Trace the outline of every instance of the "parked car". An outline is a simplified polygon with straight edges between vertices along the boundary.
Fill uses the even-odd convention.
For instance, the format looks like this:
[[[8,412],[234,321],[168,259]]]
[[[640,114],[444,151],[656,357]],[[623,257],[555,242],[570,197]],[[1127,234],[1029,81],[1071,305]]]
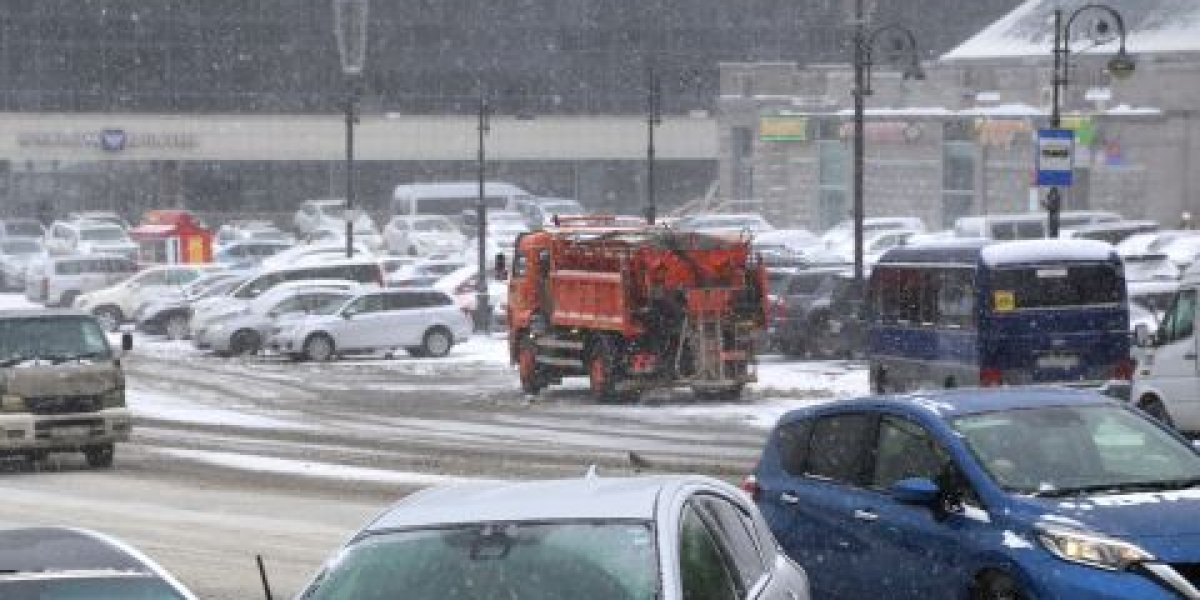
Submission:
[[[190,335],[189,324],[191,317],[193,304],[207,298],[222,296],[231,292],[250,276],[242,273],[217,271],[203,276],[187,286],[179,294],[165,293],[146,300],[136,309],[133,318],[137,325],[137,330],[152,334],[161,334],[172,340],[182,340]]]
[[[47,252],[56,255],[83,254],[117,254],[137,261],[139,246],[129,238],[125,230],[114,224],[98,221],[55,221],[48,230],[44,242]]]
[[[383,233],[385,247],[388,253],[395,255],[419,256],[442,255],[455,255],[462,252],[466,238],[448,217],[440,215],[397,215],[392,217],[386,226]]]
[[[427,489],[408,496],[358,531],[323,567],[298,597],[307,600],[330,600],[348,598],[405,598],[413,600],[494,598],[599,600],[764,599],[810,600],[806,573],[784,555],[753,505],[736,488],[707,477],[681,475],[637,478],[589,478],[509,483],[477,483]]]
[[[341,307],[351,295],[348,291],[360,285],[355,282],[340,280],[313,280],[280,284],[246,304],[242,310],[211,319],[198,337],[192,340],[197,347],[208,348],[218,355],[251,355],[259,353],[264,347],[272,326],[277,318],[297,313],[302,314],[321,310],[325,306],[331,304]]]
[[[1148,600],[1193,597],[1200,552],[1200,496],[1194,490],[1200,478],[1200,456],[1188,441],[1120,401],[1089,392],[1050,387],[992,390],[963,390],[847,400],[799,409],[782,416],[771,433],[756,468],[745,484],[785,551],[810,574],[814,597],[847,599],[1078,598],[1134,598]]]
[[[423,259],[409,265],[403,266],[389,274],[386,281],[387,287],[431,287],[439,280],[453,272],[464,267],[465,263],[459,259]]]
[[[708,214],[685,217],[679,220],[676,224],[677,229],[688,231],[723,232],[755,234],[770,231],[776,229],[763,216],[756,213],[747,213],[745,214]]]
[[[291,243],[284,241],[256,240],[237,240],[223,245],[214,252],[213,262],[224,265],[232,269],[250,269],[260,266],[264,260],[293,247]]]
[[[475,181],[421,183],[401,184],[394,187],[391,205],[391,215],[441,215],[456,219],[460,219],[463,211],[472,209],[477,205],[479,198],[479,183]],[[517,210],[519,205],[534,198],[531,194],[516,185],[495,181],[487,181],[484,186],[484,198],[488,210]]]
[[[857,311],[862,302],[855,293],[856,287],[851,273],[843,267],[817,268],[793,270],[770,270],[768,280],[772,308],[768,328],[771,345],[789,356],[813,356],[823,358],[849,357],[861,353],[864,348],[865,325]]]
[[[204,329],[208,326],[210,320],[245,310],[247,303],[280,284],[291,282],[317,280],[342,280],[378,286],[382,286],[384,279],[383,267],[375,259],[343,259],[327,263],[309,264],[302,263],[287,267],[259,271],[227,295],[209,298],[195,302],[192,306],[192,316],[189,324],[190,332],[194,340],[203,338]]]
[[[24,289],[25,273],[28,264],[35,257],[42,257],[45,253],[40,239],[33,238],[7,237],[0,240],[0,290]]]
[[[865,233],[863,241],[863,260],[865,264],[874,264],[884,253],[893,248],[906,245],[914,236],[921,235],[918,230],[886,229]],[[852,263],[854,259],[854,245],[852,239],[840,245],[831,247],[830,252],[837,256],[843,263]]]
[[[132,319],[135,309],[143,299],[171,291],[177,292],[204,273],[220,267],[213,265],[197,265],[184,264],[156,266],[143,270],[120,282],[107,287],[80,294],[73,303],[74,308],[92,313],[107,331],[116,331],[122,323]]]
[[[1165,254],[1168,258],[1177,268],[1180,274],[1187,270],[1200,256],[1200,234],[1179,236],[1164,242],[1153,245],[1153,252],[1159,254]]]
[[[237,242],[255,241],[280,243],[290,245],[295,241],[293,236],[281,230],[270,221],[264,220],[232,220],[222,225],[217,231],[214,237],[214,246],[224,247]]]
[[[462,267],[442,277],[434,283],[433,287],[450,295],[454,300],[455,305],[474,321],[477,304],[478,276],[478,265],[471,264]],[[492,312],[492,324],[502,326],[506,323],[508,291],[507,281],[497,279],[489,272],[487,278],[489,302]]]
[[[128,231],[131,227],[130,223],[120,215],[113,211],[95,210],[97,211],[75,211],[67,214],[66,220],[74,222],[98,222],[111,224],[120,227],[123,231]]]
[[[93,317],[80,311],[62,310],[0,310],[0,379],[4,384],[3,396],[0,400],[0,455],[22,455],[36,460],[49,453],[82,452],[91,467],[111,467],[116,443],[127,441],[131,430],[131,417],[125,403],[125,379],[117,351],[111,348],[107,337]],[[132,338],[127,335],[122,337],[122,351],[132,349]]]
[[[35,219],[21,218],[6,218],[0,220],[0,240],[6,239],[23,238],[36,239],[41,240],[45,234],[45,229],[41,223]]]
[[[81,256],[49,256],[31,261],[26,269],[25,295],[28,300],[48,306],[71,307],[78,295],[111,286],[132,276],[138,269],[137,264],[125,256],[98,254]]]
[[[0,530],[0,597],[12,600],[196,600],[196,596],[165,570],[140,551],[117,539],[95,531],[61,527],[21,527]]]
[[[492,263],[497,255],[502,254],[506,256],[506,260],[511,261],[514,256],[517,237],[530,229],[518,212],[499,211],[496,213],[489,213],[488,218],[489,222],[485,240],[485,255],[487,263]],[[462,252],[463,261],[469,264],[478,262],[478,238],[473,231]]]
[[[1115,245],[1136,234],[1155,232],[1161,228],[1157,221],[1145,220],[1133,220],[1129,221],[1121,220],[1107,222],[1093,223],[1072,228],[1061,230],[1060,237],[1071,239],[1088,239],[1104,241]]]
[[[347,208],[345,199],[305,200],[295,214],[293,220],[296,231],[302,239],[309,239],[314,233],[323,230],[343,235],[346,229]],[[355,239],[374,251],[380,251],[383,247],[383,240],[373,219],[367,212],[356,209],[353,221],[353,231]]]
[[[558,216],[576,216],[586,214],[586,209],[577,201],[573,199],[550,197],[531,198],[518,204],[516,209],[525,221],[527,229],[540,229],[554,225],[554,218]]]
[[[863,229],[864,235],[878,231],[889,230],[904,230],[924,232],[925,228],[924,222],[919,217],[873,217],[863,219]],[[853,243],[854,229],[854,220],[845,220],[828,229],[822,236],[821,241],[828,250],[848,243]]]
[[[346,246],[344,238],[340,243],[330,242],[297,245],[262,259],[259,263],[259,267],[263,269],[269,269],[295,265],[299,262],[318,255],[328,257],[345,259],[346,255]],[[376,254],[360,242],[354,241],[353,255],[354,259],[366,259],[372,257]]]
[[[343,355],[380,352],[393,353],[403,349],[413,356],[441,357],[447,355],[454,344],[466,341],[471,332],[471,324],[447,294],[431,289],[407,290],[367,290],[358,292],[342,304],[330,303],[309,314],[278,318],[272,330],[269,347],[283,355],[324,362]]]
[[[1165,254],[1130,254],[1121,256],[1125,266],[1125,277],[1128,282],[1155,281],[1178,281],[1181,273],[1177,265]]]

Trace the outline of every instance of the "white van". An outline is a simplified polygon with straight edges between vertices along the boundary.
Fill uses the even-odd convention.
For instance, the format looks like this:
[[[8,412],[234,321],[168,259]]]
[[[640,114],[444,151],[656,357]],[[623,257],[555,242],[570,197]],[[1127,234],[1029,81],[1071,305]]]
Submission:
[[[394,191],[391,206],[393,216],[418,215],[441,215],[456,220],[460,219],[464,210],[472,210],[476,207],[479,196],[479,183],[472,182],[421,183],[397,185]],[[488,209],[514,211],[519,206],[534,198],[530,193],[517,186],[502,182],[486,182],[484,188],[485,203]]]
[[[1197,296],[1200,291],[1200,265],[1194,265],[1183,275],[1178,293],[1163,315],[1157,331],[1151,335],[1140,325],[1135,334],[1137,345],[1137,364],[1130,398],[1138,407],[1185,432],[1200,432],[1200,347],[1196,333],[1197,313]]]

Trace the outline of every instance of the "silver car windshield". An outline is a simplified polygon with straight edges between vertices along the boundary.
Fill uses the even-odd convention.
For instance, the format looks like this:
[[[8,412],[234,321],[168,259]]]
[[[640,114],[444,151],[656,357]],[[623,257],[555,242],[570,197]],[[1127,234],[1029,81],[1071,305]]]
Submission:
[[[301,597],[307,600],[347,600],[357,598],[404,598],[408,600],[482,600],[519,598],[525,600],[650,600],[659,594],[657,563],[653,531],[649,522],[600,522],[472,524],[442,528],[405,531],[372,536],[350,547],[331,564]]]
[[[1200,484],[1200,457],[1190,448],[1150,421],[1126,409],[1114,406],[1056,406],[984,413],[957,418],[952,423],[982,465],[999,485],[1010,491],[1047,496],[1062,496],[1080,493],[1110,493],[1180,489]]]

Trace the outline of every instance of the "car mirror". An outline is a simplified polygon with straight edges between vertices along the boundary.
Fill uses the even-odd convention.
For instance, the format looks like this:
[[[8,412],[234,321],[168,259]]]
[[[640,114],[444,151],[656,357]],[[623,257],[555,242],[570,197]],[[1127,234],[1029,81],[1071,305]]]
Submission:
[[[123,332],[121,338],[121,349],[123,353],[129,353],[133,348],[133,335],[129,332]]]
[[[907,478],[893,484],[890,491],[895,499],[900,503],[919,506],[933,507],[939,500],[941,493],[940,488],[932,481],[926,478]]]
[[[1133,336],[1135,345],[1144,348],[1149,347],[1153,345],[1153,335],[1150,331],[1148,325],[1144,323],[1140,323],[1135,326]]]

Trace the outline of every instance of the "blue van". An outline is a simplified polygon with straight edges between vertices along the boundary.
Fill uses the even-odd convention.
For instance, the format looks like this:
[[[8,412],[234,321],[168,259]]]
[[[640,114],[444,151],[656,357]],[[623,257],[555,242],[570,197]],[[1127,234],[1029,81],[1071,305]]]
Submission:
[[[1129,313],[1122,261],[1110,244],[1087,240],[1030,240],[999,242],[965,240],[898,248],[886,253],[872,270],[867,297],[868,323],[868,351],[872,389],[878,393],[934,388],[1060,383],[1083,386],[1130,379],[1133,367],[1130,357]]]
[[[1019,600],[1161,600],[1200,597],[1200,456],[1187,440],[1125,403],[1089,391],[1028,387],[941,391],[908,396],[872,397],[802,408],[784,415],[771,433],[753,475],[742,486],[753,496],[781,546],[809,574],[814,598],[914,600],[1014,599]]]

